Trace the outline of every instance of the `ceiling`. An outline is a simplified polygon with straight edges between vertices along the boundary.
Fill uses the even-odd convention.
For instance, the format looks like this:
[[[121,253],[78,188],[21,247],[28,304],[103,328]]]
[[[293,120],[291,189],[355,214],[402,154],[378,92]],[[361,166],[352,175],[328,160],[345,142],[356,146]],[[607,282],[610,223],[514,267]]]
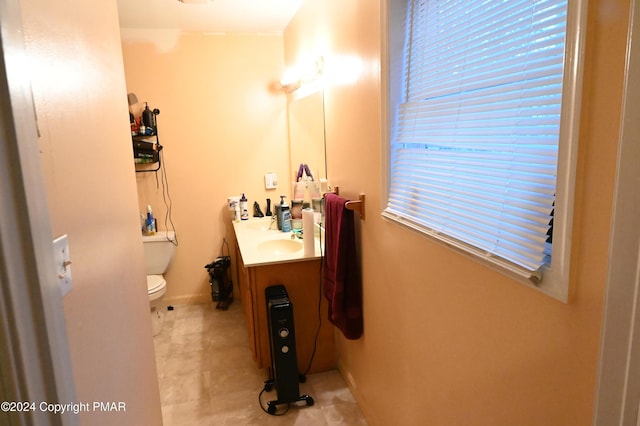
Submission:
[[[283,31],[296,12],[302,0],[187,0],[183,3],[177,0],[117,0],[121,28],[158,29],[176,29],[186,31],[222,32],[279,33]]]

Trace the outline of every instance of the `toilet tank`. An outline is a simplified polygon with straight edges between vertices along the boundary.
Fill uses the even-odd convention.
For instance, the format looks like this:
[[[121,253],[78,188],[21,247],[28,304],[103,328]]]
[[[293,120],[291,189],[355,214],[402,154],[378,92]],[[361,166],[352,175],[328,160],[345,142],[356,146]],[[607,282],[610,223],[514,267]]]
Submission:
[[[142,235],[144,252],[146,273],[148,275],[162,275],[167,269],[173,257],[175,246],[171,241],[175,241],[175,232],[171,231],[158,231],[156,234],[148,236]]]

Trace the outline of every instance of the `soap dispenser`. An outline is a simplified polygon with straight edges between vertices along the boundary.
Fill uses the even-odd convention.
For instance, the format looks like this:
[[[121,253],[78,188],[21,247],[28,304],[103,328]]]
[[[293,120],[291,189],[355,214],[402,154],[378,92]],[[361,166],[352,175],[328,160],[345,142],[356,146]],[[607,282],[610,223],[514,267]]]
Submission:
[[[285,200],[286,196],[281,196],[281,202],[280,207],[282,219],[281,220],[282,228],[282,232],[291,232],[291,214],[289,206]]]

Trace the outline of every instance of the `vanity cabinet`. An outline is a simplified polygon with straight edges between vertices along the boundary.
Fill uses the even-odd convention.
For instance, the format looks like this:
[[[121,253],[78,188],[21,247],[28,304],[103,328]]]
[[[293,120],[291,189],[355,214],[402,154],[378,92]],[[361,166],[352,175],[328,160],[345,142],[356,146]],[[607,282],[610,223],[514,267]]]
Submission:
[[[320,326],[315,354],[309,373],[313,373],[335,369],[337,360],[335,340],[335,327],[327,321],[328,309],[326,298],[321,294],[321,262],[319,258],[246,267],[243,262],[240,250],[236,247],[236,261],[239,290],[250,338],[250,344],[254,359],[260,368],[271,369],[271,362],[265,290],[269,286],[281,284],[285,286],[293,306],[298,369],[301,374],[306,371],[313,353],[319,322]]]

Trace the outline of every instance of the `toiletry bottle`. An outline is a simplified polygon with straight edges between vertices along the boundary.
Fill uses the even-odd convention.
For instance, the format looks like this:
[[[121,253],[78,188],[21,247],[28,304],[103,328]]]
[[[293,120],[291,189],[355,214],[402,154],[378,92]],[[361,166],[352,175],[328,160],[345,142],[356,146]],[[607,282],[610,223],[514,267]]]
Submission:
[[[282,231],[285,232],[290,232],[291,230],[291,214],[289,206],[284,199],[286,197],[282,196],[281,209],[282,221],[281,219],[282,225]]]
[[[152,235],[156,233],[156,227],[155,220],[153,216],[151,205],[148,205],[147,210],[146,227],[145,225],[147,235]]]
[[[281,198],[280,204],[276,205],[275,209],[276,211],[277,226],[278,230],[282,230],[282,206],[286,204],[284,200],[285,196],[283,195],[279,197]]]
[[[243,193],[239,203],[241,215],[241,220],[248,220],[249,218],[248,205],[248,201],[244,193]]]
[[[149,109],[148,104],[149,103],[145,102],[145,108],[142,113],[142,121],[148,133],[150,128],[151,129],[151,133],[149,134],[153,134],[155,130],[155,117],[153,112]]]
[[[141,232],[143,235],[146,234],[146,219],[145,215],[141,214],[140,215],[140,226]]]
[[[137,128],[136,124],[135,119],[132,113],[131,112],[129,113],[130,119],[130,124],[131,134],[132,136],[136,136],[137,134]]]
[[[277,225],[277,229],[280,230],[282,229],[282,212],[280,204],[277,204],[275,207],[275,212]]]

